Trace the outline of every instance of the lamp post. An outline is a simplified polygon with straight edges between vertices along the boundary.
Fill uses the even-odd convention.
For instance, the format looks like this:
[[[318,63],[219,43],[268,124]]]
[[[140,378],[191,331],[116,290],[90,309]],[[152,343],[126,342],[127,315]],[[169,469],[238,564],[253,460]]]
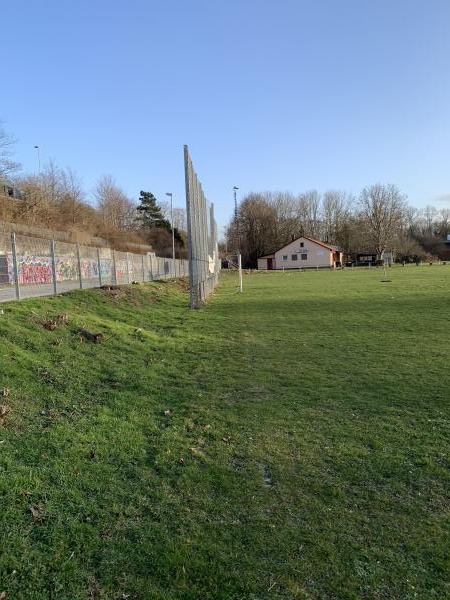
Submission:
[[[40,154],[40,147],[37,145],[36,145],[33,147],[37,150],[38,164],[38,172],[40,175],[41,171]]]
[[[175,278],[175,243],[174,234],[173,213],[173,193],[166,193],[166,195],[170,197],[171,217],[172,240],[172,265],[173,275]]]

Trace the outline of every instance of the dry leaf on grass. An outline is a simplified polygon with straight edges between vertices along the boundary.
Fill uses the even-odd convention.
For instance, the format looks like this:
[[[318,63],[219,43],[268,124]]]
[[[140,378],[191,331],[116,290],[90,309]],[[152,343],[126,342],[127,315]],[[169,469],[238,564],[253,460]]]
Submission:
[[[5,398],[9,396],[10,392],[11,391],[7,388],[4,388],[2,392],[2,397],[6,397]]]
[[[68,322],[68,315],[66,314],[60,314],[55,317],[42,322],[43,327],[48,330],[52,331],[54,330],[59,326]]]
[[[31,506],[30,509],[30,511],[34,519],[37,521],[41,520],[43,516],[43,512],[41,508],[37,506]]]
[[[205,457],[203,452],[199,449],[194,447],[192,447],[189,449],[193,457],[198,458],[203,458]]]
[[[0,405],[0,425],[4,425],[6,421],[7,416],[10,411],[10,407],[6,405]]]

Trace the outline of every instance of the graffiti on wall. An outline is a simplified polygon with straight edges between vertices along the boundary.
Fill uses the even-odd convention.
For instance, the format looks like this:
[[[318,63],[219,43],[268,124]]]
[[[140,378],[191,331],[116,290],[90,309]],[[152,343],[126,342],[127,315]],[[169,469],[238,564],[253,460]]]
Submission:
[[[94,280],[99,281],[99,267],[102,281],[112,281],[114,277],[114,264],[112,258],[100,258],[100,263],[96,257],[90,258],[80,258],[79,264],[76,254],[55,255],[55,269],[56,281],[59,283],[79,280],[79,268],[83,280]],[[17,253],[17,260],[19,285],[42,284],[53,284],[52,257],[25,253]],[[15,280],[14,275],[14,265],[12,252],[0,255],[0,283],[13,285]],[[130,274],[130,282],[133,274],[132,264],[127,265],[126,260],[117,262],[117,276],[119,281],[124,280],[128,281],[128,274]]]
[[[19,284],[23,285],[30,284],[47,284],[52,282],[51,258],[43,256],[23,254],[17,256],[17,264]],[[8,273],[9,283],[14,283],[14,275],[12,254],[7,254]]]
[[[20,285],[35,284],[51,284],[53,280],[52,273],[52,258],[35,255],[22,254],[17,256],[18,279]],[[78,267],[78,261],[75,255],[55,256],[55,266],[56,278],[58,282],[78,280],[79,276]],[[98,279],[99,267],[97,259],[80,259],[81,274],[83,279]],[[14,271],[12,254],[8,253],[4,257],[6,265],[5,281],[12,285],[14,282]],[[107,278],[112,276],[112,261],[109,259],[100,259],[100,270],[102,277]]]
[[[78,267],[78,261],[76,256],[55,256],[57,282],[72,280],[76,280],[79,278]],[[99,266],[97,258],[81,258],[80,263],[81,275],[83,279],[98,279],[99,273]],[[100,270],[101,276],[106,278],[111,276],[112,270],[112,261],[109,259],[100,259]]]
[[[77,260],[75,256],[65,255],[67,256],[55,256],[55,266],[56,278],[58,282],[74,280],[78,279],[78,267]]]

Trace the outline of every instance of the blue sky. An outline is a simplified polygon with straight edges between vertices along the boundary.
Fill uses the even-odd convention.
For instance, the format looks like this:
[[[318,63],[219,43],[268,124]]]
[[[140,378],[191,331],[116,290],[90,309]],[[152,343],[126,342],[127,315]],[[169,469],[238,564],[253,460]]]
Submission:
[[[174,205],[184,206],[183,144],[187,144],[207,198],[215,204],[218,223],[225,226],[233,211],[233,185],[238,185],[242,196],[251,191],[292,191],[339,189],[358,194],[362,187],[378,182],[396,184],[417,208],[433,203],[437,208],[450,208],[450,6],[449,0],[168,0],[130,0],[126,3],[115,0],[15,0],[2,9],[2,87],[0,114],[6,129],[17,137],[16,156],[27,172],[37,171],[36,143],[40,148],[42,163],[52,158],[60,167],[71,167],[82,179],[88,193],[103,174],[112,174],[123,189],[137,201],[140,189],[152,191],[161,201],[166,191],[174,192]]]

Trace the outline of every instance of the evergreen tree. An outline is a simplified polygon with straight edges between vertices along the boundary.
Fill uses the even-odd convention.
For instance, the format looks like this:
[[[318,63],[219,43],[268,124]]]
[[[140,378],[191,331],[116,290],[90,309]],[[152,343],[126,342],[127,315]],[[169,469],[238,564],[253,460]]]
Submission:
[[[139,214],[138,220],[141,224],[143,228],[156,228],[161,227],[170,229],[170,224],[163,216],[161,207],[158,207],[156,197],[151,192],[141,191],[139,199],[140,204],[136,207]]]
[[[139,200],[141,202],[137,208],[139,215],[137,219],[143,229],[152,230],[149,240],[156,249],[165,239],[161,232],[159,233],[155,230],[165,230],[172,235],[172,229],[171,224],[164,216],[161,208],[157,204],[157,199],[151,192],[141,191]],[[173,230],[174,239],[178,247],[184,247],[184,240],[177,228],[175,226]]]

